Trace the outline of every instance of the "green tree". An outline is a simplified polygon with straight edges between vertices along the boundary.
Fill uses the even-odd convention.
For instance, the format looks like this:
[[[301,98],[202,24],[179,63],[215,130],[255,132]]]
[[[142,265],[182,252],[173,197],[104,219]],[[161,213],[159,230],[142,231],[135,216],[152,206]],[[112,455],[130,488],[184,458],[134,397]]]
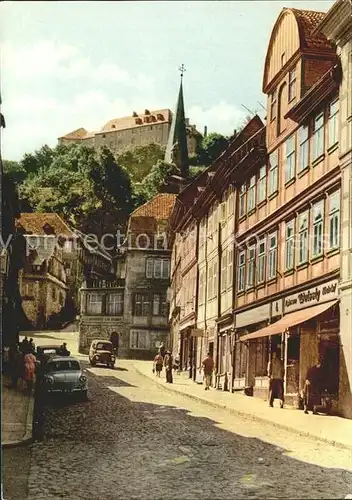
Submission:
[[[49,168],[54,158],[55,154],[55,150],[51,148],[47,145],[45,145],[32,153],[26,153],[21,161],[21,165],[27,174],[34,174],[38,173],[40,169]]]
[[[163,159],[165,153],[164,149],[160,147],[160,145],[154,143],[144,146],[139,146],[132,150],[129,150],[117,155],[116,157],[118,164],[125,168],[134,182],[140,182],[148,175],[152,168],[158,161]]]
[[[3,170],[14,183],[16,185],[21,184],[24,180],[25,179],[27,174],[23,167],[22,167],[21,163],[17,162],[18,161],[3,160]]]
[[[229,139],[221,134],[215,133],[210,133],[203,139],[197,148],[196,152],[199,166],[207,166],[211,165],[218,156],[228,147],[229,143]]]

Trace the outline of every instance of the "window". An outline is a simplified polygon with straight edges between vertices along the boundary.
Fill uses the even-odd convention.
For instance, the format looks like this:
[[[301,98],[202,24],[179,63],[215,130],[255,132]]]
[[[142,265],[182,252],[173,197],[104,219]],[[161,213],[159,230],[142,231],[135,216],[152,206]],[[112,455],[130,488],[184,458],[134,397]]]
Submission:
[[[146,262],[146,277],[148,278],[152,278],[153,276],[153,271],[154,267],[153,263],[153,259],[147,259]]]
[[[238,284],[237,282],[238,291],[242,291],[244,290],[245,282],[245,253],[244,251],[239,254],[238,269]]]
[[[324,210],[324,202],[323,201],[316,203],[313,207],[312,211],[313,219],[313,243],[312,256],[315,257],[321,255],[323,252],[323,232]]]
[[[200,271],[199,278],[199,303],[202,304],[204,303],[205,299],[205,284],[204,280],[205,274],[204,270],[202,271]]]
[[[150,298],[149,294],[135,294],[134,313],[135,316],[149,316],[151,311],[150,310]]]
[[[243,184],[240,189],[239,206],[239,216],[241,217],[245,215],[246,213],[246,184]]]
[[[299,228],[299,252],[298,265],[307,262],[308,258],[308,211],[299,216],[299,222],[298,220]]]
[[[294,219],[286,224],[286,235],[285,254],[286,258],[285,265],[286,270],[288,270],[293,269],[294,265]]]
[[[207,293],[209,299],[213,297],[213,267],[212,262],[209,266],[208,284],[208,288]]]
[[[55,286],[52,286],[52,299],[55,303],[56,302],[57,296],[57,292]]]
[[[116,293],[112,293],[107,295],[106,304],[106,311],[107,315],[113,315],[122,316],[123,314],[123,292],[120,292]]]
[[[338,142],[338,120],[339,106],[339,102],[340,101],[336,100],[335,101],[331,103],[329,107],[328,130],[328,145],[329,149],[331,147]]]
[[[309,129],[308,125],[303,125],[299,130],[299,158],[298,173],[308,167],[309,163]]]
[[[218,283],[217,266],[217,262],[215,259],[213,262],[213,297],[216,297],[218,294]]]
[[[268,279],[272,279],[276,278],[277,268],[277,234],[276,232],[269,235],[269,248],[268,269]]]
[[[276,117],[276,111],[277,97],[277,93],[276,88],[271,95],[270,110],[270,118],[272,122]]]
[[[265,281],[265,270],[266,248],[266,242],[264,238],[263,238],[259,240],[258,247],[258,257],[257,278],[257,283],[261,283]]]
[[[228,250],[227,263],[227,286],[228,288],[232,286],[233,280],[233,250],[232,248]]]
[[[266,199],[266,167],[265,165],[260,168],[259,174],[258,191],[258,204]]]
[[[271,195],[275,193],[278,189],[278,152],[277,150],[269,156],[269,195]]]
[[[102,312],[103,296],[99,294],[95,293],[90,293],[89,295],[88,293],[87,310],[88,314],[102,314]]]
[[[288,97],[288,100],[289,102],[295,98],[296,96],[296,67],[289,72]]]
[[[251,177],[249,186],[248,195],[248,212],[249,212],[255,208],[255,191],[256,177],[255,175]]]
[[[153,294],[153,315],[156,316],[166,316],[167,314],[167,307],[166,296],[161,294]]]
[[[281,56],[281,67],[282,65],[283,67],[286,62],[286,55],[284,51]]]
[[[225,251],[222,256],[221,263],[221,270],[222,268],[221,277],[221,291],[225,291],[227,287],[227,252]]]
[[[286,140],[285,146],[286,152],[285,173],[285,181],[286,183],[293,179],[295,175],[295,137],[294,135],[290,137]]]
[[[151,346],[151,339],[150,332],[146,330],[131,330],[130,333],[130,348],[133,349],[148,349],[155,346]]]
[[[312,161],[313,161],[320,157],[324,152],[324,113],[322,113],[316,117],[313,123],[312,149]]]
[[[255,262],[255,248],[254,246],[249,248],[248,268],[247,279],[247,285],[249,288],[254,286],[254,282]]]
[[[146,277],[149,278],[161,279],[165,279],[169,278],[170,272],[170,259],[163,259],[157,258],[153,259],[149,258],[146,262]]]
[[[339,241],[340,239],[340,191],[332,193],[329,197],[329,248],[332,249],[338,248],[340,243]]]

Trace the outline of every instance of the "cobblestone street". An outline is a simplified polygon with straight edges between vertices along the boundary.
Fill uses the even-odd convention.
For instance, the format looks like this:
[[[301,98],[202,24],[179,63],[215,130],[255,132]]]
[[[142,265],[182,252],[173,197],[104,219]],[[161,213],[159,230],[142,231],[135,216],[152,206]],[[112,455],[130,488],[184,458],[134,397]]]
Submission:
[[[100,368],[89,369],[90,398],[88,402],[53,402],[44,409],[44,439],[30,446],[27,500],[69,498],[73,500],[124,499],[167,499],[316,498],[343,498],[352,491],[352,473],[343,469],[351,469],[351,454],[347,451],[295,435],[252,421],[246,421],[228,413],[164,390],[148,379],[136,373],[132,362],[121,361],[115,370]],[[5,478],[5,500],[23,500],[23,494],[16,496],[19,486],[10,462],[15,454],[20,454],[24,451],[19,448],[15,450],[4,450]],[[22,470],[22,477],[26,478],[26,471]]]

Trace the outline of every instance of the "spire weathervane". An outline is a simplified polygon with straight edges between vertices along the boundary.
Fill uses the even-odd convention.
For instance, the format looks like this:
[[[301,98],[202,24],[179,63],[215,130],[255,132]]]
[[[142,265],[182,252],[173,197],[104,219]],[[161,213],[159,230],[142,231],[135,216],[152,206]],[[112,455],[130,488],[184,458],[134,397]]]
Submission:
[[[186,70],[186,67],[185,69],[184,64],[182,64],[179,68],[179,69],[181,76],[181,81],[183,78],[183,76]]]

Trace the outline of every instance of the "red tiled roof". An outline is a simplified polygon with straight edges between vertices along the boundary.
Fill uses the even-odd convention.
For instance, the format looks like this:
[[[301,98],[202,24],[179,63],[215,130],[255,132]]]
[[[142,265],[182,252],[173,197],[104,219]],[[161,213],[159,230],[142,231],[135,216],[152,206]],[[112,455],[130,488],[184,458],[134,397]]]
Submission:
[[[157,220],[167,220],[170,216],[174,206],[176,199],[176,195],[167,193],[160,193],[151,200],[143,205],[134,210],[131,215],[131,219],[135,217],[151,217]]]
[[[323,34],[318,32],[313,32],[326,15],[326,13],[322,12],[303,10],[292,8],[288,9],[294,14],[299,28],[300,34],[301,42],[304,46],[308,48],[323,49],[334,49],[333,43],[328,40]]]
[[[16,222],[17,227],[22,227],[27,234],[39,235],[43,235],[47,234],[44,229],[46,225],[50,225],[53,229],[56,236],[60,235],[73,237],[75,236],[73,232],[59,215],[55,213],[41,213],[38,212],[34,213],[22,213],[20,217]]]

